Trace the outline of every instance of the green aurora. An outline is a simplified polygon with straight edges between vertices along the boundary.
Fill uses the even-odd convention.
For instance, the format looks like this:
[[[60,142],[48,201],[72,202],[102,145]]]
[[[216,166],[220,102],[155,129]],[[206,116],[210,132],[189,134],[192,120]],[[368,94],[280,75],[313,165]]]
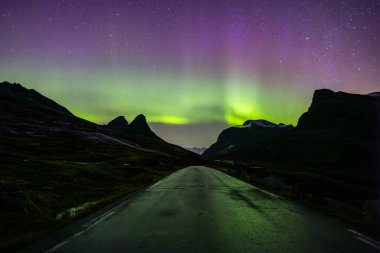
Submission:
[[[128,120],[132,120],[136,115],[142,113],[146,115],[150,123],[183,124],[222,122],[232,125],[242,124],[246,119],[265,119],[278,123],[296,124],[299,117],[307,108],[310,103],[311,95],[306,91],[277,87],[260,83],[253,78],[238,76],[225,79],[217,76],[196,75],[186,76],[180,74],[157,72],[147,74],[143,71],[113,71],[83,72],[70,72],[66,73],[53,69],[47,69],[35,71],[22,70],[13,68],[6,69],[2,68],[0,74],[4,80],[10,80],[21,83],[28,88],[32,88],[53,99],[66,107],[76,115],[90,121],[102,124],[107,122],[119,115],[125,115]]]

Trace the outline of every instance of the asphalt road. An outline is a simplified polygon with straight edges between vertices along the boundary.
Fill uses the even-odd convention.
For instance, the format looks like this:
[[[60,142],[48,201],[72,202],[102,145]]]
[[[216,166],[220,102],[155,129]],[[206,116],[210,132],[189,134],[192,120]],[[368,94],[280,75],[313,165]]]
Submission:
[[[157,253],[164,252],[215,252],[246,253],[261,252],[335,252],[376,252],[376,242],[357,233],[344,223],[278,196],[261,190],[248,184],[213,169],[198,166],[185,168],[173,174],[119,205],[87,223],[66,239],[49,246],[47,252],[100,252],[104,253],[129,252],[138,253],[153,252]]]

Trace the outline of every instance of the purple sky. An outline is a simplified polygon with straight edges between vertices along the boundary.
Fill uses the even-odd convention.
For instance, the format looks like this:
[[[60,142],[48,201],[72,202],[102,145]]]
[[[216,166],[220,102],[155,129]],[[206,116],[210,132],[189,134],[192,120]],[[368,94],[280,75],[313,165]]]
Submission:
[[[216,137],[221,125],[237,124],[247,119],[266,118],[275,122],[295,123],[301,113],[307,109],[314,90],[320,88],[362,93],[380,90],[380,0],[349,1],[343,0],[308,1],[252,0],[211,1],[161,0],[106,1],[38,0],[0,0],[0,78],[12,82],[19,82],[28,87],[37,89],[65,106],[78,115],[100,123],[105,122],[119,115],[130,117],[143,112],[151,122],[160,123],[157,131],[162,133],[164,138],[182,145],[209,145]],[[183,125],[205,124],[207,136],[192,131],[184,133],[181,140],[181,130],[171,137],[164,124],[182,124],[179,129],[189,129]],[[213,122],[217,127],[212,131]],[[201,107],[198,113],[193,112]]]

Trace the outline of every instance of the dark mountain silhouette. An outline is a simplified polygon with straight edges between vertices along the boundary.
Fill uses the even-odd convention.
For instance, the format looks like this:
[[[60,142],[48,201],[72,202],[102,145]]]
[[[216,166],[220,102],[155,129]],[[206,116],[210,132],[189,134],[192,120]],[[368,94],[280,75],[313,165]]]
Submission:
[[[16,83],[12,84],[8,82],[2,82],[0,85],[0,98],[4,106],[8,102],[12,102],[16,108],[15,103],[23,105],[26,108],[18,108],[21,109],[30,109],[26,107],[38,108],[42,110],[49,110],[68,115],[72,115],[67,109],[48,98],[42,95],[36,91],[32,89],[27,89],[20,85]]]
[[[199,156],[180,147],[160,140],[149,128],[144,117],[139,115],[130,126],[123,117],[118,117],[107,126],[98,125],[75,116],[61,105],[33,90],[26,89],[20,85],[3,82],[0,86],[0,188],[1,224],[0,235],[2,239],[0,243],[0,251],[10,251],[29,243],[61,225],[99,206],[115,200],[132,191],[148,185],[178,169],[198,162]],[[79,213],[71,214],[68,209],[85,205],[84,209],[80,209]],[[110,130],[110,128],[122,131],[129,128],[133,130],[127,133]]]
[[[299,129],[321,130],[334,129],[339,129],[340,134],[363,135],[371,136],[378,129],[376,120],[379,118],[380,100],[379,96],[367,95],[360,95],[341,92],[332,92],[334,91],[323,89],[325,90],[317,90],[314,94],[312,103],[307,112],[300,117],[297,127]]]
[[[124,116],[119,116],[109,122],[107,126],[112,130],[118,132],[128,132],[130,131],[130,127],[127,120],[126,120]]]
[[[283,125],[278,125],[265,121],[247,121],[241,126],[234,127],[224,130],[219,136],[216,143],[203,153],[207,156],[219,156],[224,155],[230,158],[235,158],[248,161],[262,161],[269,160],[314,166],[323,166],[322,163],[328,164],[340,167],[344,166],[367,165],[374,164],[374,149],[380,139],[376,132],[379,127],[380,98],[376,96],[351,94],[342,92],[335,92],[325,89],[315,91],[311,105],[307,112],[300,117],[298,124],[295,128]]]
[[[147,123],[146,118],[144,115],[140,114],[141,115],[136,116],[136,118],[131,122],[130,127],[132,131],[136,134],[137,134],[161,140],[161,138],[159,137],[152,131]]]
[[[163,140],[155,134],[150,128],[148,124],[144,115],[140,114],[129,124],[128,123],[124,116],[119,116],[110,122],[109,122],[107,126],[113,131],[115,131],[121,133],[130,133],[139,135],[159,140]]]
[[[12,122],[36,124],[47,125],[47,124],[54,125],[58,122],[69,121],[74,121],[80,124],[86,121],[76,117],[64,107],[58,104],[52,100],[44,96],[32,89],[27,89],[18,84],[13,84],[6,82],[2,82],[0,85],[0,118],[4,121],[0,123],[2,125],[8,122]]]
[[[248,120],[241,126],[236,126],[223,130],[221,134],[218,137],[217,142],[211,145],[210,148],[204,151],[203,155],[207,156],[211,156],[227,154],[233,154],[241,151],[250,147],[255,143],[259,143],[273,136],[284,132],[293,129],[293,126],[289,125],[280,124],[278,125],[268,121],[264,120]]]

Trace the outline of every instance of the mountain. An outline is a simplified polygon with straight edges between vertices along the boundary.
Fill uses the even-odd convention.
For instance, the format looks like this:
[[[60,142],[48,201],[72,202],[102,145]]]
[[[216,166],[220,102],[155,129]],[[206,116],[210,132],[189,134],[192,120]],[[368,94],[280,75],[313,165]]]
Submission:
[[[150,128],[148,124],[144,115],[140,114],[129,124],[128,123],[124,116],[119,116],[110,122],[108,123],[107,127],[113,131],[120,133],[127,133],[139,135],[159,140],[163,140],[155,134]]]
[[[323,89],[325,90],[318,90],[314,92],[312,103],[307,112],[300,117],[297,127],[299,129],[322,130],[331,129],[339,129],[341,134],[362,135],[367,135],[376,131],[378,122],[380,105],[380,97],[371,95],[364,95],[352,94],[341,92],[332,92],[334,91]]]
[[[112,130],[116,132],[128,132],[130,131],[130,127],[127,120],[126,120],[124,116],[118,116],[107,124],[108,127]]]
[[[0,251],[12,251],[48,233],[54,229],[109,202],[114,201],[130,192],[150,184],[180,168],[199,163],[200,156],[175,145],[162,141],[150,130],[144,116],[140,115],[130,124],[122,117],[118,117],[106,126],[99,125],[77,117],[64,107],[34,90],[27,89],[20,85],[3,82],[0,86],[0,190],[0,204],[2,208],[0,218]],[[125,128],[134,130],[124,133]],[[145,138],[150,136],[155,138]]]
[[[152,131],[147,123],[146,118],[144,115],[141,114],[137,116],[136,117],[131,123],[130,126],[132,132],[139,135],[150,137],[152,138],[161,140],[161,138],[159,137]]]
[[[203,147],[201,148],[197,147],[194,147],[190,148],[186,147],[184,148],[190,151],[201,155],[207,148]]]
[[[34,108],[43,111],[47,110],[58,113],[73,116],[67,109],[48,98],[44,96],[32,89],[27,89],[23,87],[19,84],[12,84],[8,82],[2,82],[0,85],[0,98],[3,106],[11,106],[16,109],[17,105],[23,105],[18,108],[19,109],[26,111],[30,110],[30,108]],[[8,103],[12,102],[12,104]]]
[[[375,158],[373,153],[380,137],[376,134],[380,124],[380,97],[368,95],[351,94],[324,89],[315,91],[310,108],[300,117],[296,127],[288,126],[282,124],[278,125],[263,120],[257,121],[248,120],[241,126],[232,127],[222,131],[217,140],[209,149],[203,153],[207,156],[224,156],[235,159],[247,161],[267,161],[276,160],[280,162],[313,166],[328,166],[328,164],[340,167],[366,164],[367,167],[374,163]]]
[[[232,127],[222,131],[217,140],[203,155],[216,158],[240,161],[293,171],[300,171],[328,176],[334,179],[348,181],[367,186],[376,184],[377,172],[379,163],[378,156],[380,148],[380,136],[378,132],[380,125],[380,97],[376,96],[351,94],[342,92],[335,92],[325,89],[315,91],[310,108],[300,118],[296,127],[277,125],[264,121],[247,121],[241,126]]]
[[[203,155],[208,156],[216,156],[220,155],[229,154],[228,155],[241,152],[241,151],[250,147],[256,143],[260,143],[264,140],[271,137],[279,134],[293,129],[293,126],[289,125],[280,124],[278,125],[268,121],[264,120],[247,120],[244,124],[240,126],[236,126],[223,130],[221,134],[218,137],[217,142],[211,145],[208,149],[204,151]]]

